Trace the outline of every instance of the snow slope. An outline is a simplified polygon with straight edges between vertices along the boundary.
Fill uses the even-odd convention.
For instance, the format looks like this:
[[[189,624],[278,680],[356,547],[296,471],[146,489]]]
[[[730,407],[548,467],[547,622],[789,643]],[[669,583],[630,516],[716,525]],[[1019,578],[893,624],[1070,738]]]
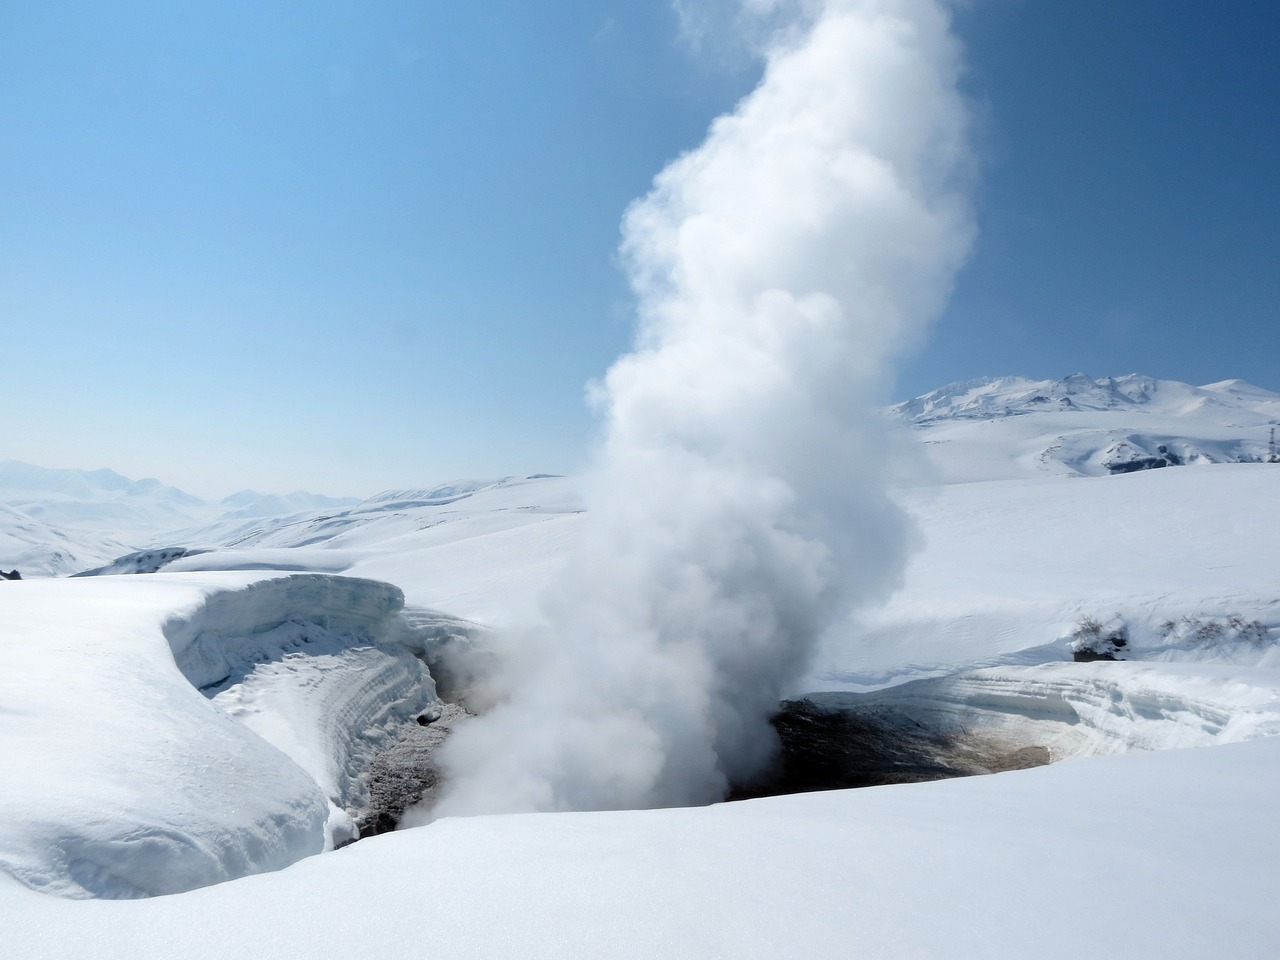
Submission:
[[[989,378],[952,384],[890,408],[890,416],[916,430],[945,483],[1052,475],[1098,475],[1155,465],[1261,461],[1267,456],[1271,426],[1280,423],[1280,396],[1234,379],[1200,387],[1135,374],[1097,380],[1080,373],[1055,381],[1033,381],[1017,377]]]
[[[818,672],[828,680],[872,685],[952,671],[964,664],[1000,658],[1020,662],[1066,659],[1068,636],[1083,617],[1106,620],[1119,613],[1143,656],[1249,661],[1251,644],[1187,643],[1163,625],[1181,618],[1260,620],[1274,631],[1280,627],[1280,598],[1274,574],[1280,567],[1280,514],[1273,508],[1280,491],[1280,467],[1259,463],[1158,470],[1111,477],[1021,479],[954,484],[907,497],[924,543],[908,566],[903,587],[880,610],[868,611],[830,644]]]
[[[336,572],[392,582],[404,589],[408,602],[494,625],[509,623],[535,607],[540,590],[571,542],[583,507],[575,478],[531,477],[484,481],[460,481],[423,490],[389,492],[339,512],[254,522],[232,527],[222,524],[182,534],[183,541],[196,546],[221,543],[225,546],[175,561],[167,569],[177,571],[263,568]]]
[[[99,533],[65,530],[36,519],[15,508],[0,501],[0,568],[7,572],[16,568],[23,576],[32,577],[67,575],[90,565],[104,563],[118,556],[127,548],[126,544]]]

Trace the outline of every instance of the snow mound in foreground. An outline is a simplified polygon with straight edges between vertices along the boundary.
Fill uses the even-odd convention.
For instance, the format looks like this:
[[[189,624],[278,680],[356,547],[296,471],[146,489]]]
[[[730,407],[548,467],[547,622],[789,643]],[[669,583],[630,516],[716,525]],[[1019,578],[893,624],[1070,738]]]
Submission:
[[[324,576],[261,578],[262,574],[159,575],[14,582],[0,597],[0,654],[7,667],[0,675],[0,753],[15,772],[0,799],[0,869],[33,889],[69,897],[125,898],[174,893],[258,872],[275,870],[325,849],[332,842],[334,795],[344,790],[354,743],[435,695],[416,660],[389,644],[400,629],[401,594],[388,584]],[[272,696],[273,679],[289,673],[305,675],[293,698]],[[211,699],[196,687],[215,684],[233,703]],[[236,722],[224,705],[251,716],[253,722]],[[323,657],[303,653],[313,636]],[[351,688],[344,682],[359,673],[363,682]]]

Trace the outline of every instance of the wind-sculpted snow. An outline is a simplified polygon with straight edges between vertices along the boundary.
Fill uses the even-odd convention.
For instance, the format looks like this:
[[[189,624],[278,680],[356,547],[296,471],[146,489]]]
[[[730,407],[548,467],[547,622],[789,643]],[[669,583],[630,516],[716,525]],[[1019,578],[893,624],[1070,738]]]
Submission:
[[[192,684],[200,689],[237,682],[257,663],[278,658],[291,647],[304,643],[306,639],[286,640],[277,629],[291,623],[305,623],[334,634],[347,634],[366,642],[386,641],[396,627],[394,616],[404,605],[403,593],[396,587],[375,581],[315,575],[263,579],[240,590],[212,594],[196,614],[172,620],[164,626],[177,665]]]
[[[186,575],[14,582],[0,597],[0,658],[0,753],[14,764],[0,799],[0,869],[34,889],[65,896],[121,898],[171,893],[280,867],[324,850],[350,826],[338,805],[360,796],[355,767],[391,728],[434,700],[434,689],[421,664],[395,641],[401,630],[402,594],[389,584],[324,576]]]
[[[324,791],[330,803],[329,842],[341,842],[353,836],[348,810],[364,805],[365,787],[361,777],[376,749],[386,744],[401,725],[436,702],[435,687],[428,670],[403,642],[419,637],[400,616],[404,601],[400,589],[378,581],[310,575],[264,580],[238,591],[213,595],[195,616],[165,625],[177,664],[189,681],[214,699],[214,703],[299,764]]]

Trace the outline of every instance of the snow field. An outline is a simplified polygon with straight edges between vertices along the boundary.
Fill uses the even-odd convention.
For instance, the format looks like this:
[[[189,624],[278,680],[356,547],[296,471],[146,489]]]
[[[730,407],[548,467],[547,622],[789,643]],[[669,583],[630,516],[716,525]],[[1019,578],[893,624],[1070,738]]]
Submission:
[[[1106,621],[1117,615],[1129,629],[1132,659],[1232,661],[1242,666],[1280,666],[1273,641],[1280,630],[1280,596],[1276,591],[1275,571],[1280,569],[1280,516],[1273,507],[1280,490],[1280,469],[1254,463],[1166,469],[1112,477],[1023,479],[959,484],[908,494],[908,505],[923,544],[909,562],[902,588],[882,607],[870,610],[829,637],[805,689],[864,689],[953,672],[968,665],[1029,664],[1071,659],[1066,642],[1084,617]],[[1269,630],[1267,643],[1235,642],[1229,634],[1197,641],[1176,626],[1181,617],[1199,621],[1258,620]]]

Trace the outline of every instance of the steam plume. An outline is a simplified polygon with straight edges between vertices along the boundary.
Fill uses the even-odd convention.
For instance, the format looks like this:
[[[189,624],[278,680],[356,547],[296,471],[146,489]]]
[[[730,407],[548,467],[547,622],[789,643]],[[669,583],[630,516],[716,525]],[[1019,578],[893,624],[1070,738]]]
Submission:
[[[515,638],[507,651],[498,707],[458,732],[445,750],[453,786],[436,811],[441,814],[513,810],[621,808],[719,800],[728,784],[758,774],[777,745],[767,719],[805,664],[819,634],[852,605],[882,596],[899,577],[908,541],[905,522],[886,496],[884,441],[874,407],[897,355],[941,308],[971,240],[965,109],[955,87],[961,58],[944,7],[934,0],[743,0],[743,9],[772,16],[763,80],[731,113],[715,120],[703,144],[669,165],[624,216],[622,252],[637,299],[639,327],[634,351],[618,360],[595,391],[606,425],[598,466],[589,482],[589,514],[582,543],[545,599],[546,623]]]

